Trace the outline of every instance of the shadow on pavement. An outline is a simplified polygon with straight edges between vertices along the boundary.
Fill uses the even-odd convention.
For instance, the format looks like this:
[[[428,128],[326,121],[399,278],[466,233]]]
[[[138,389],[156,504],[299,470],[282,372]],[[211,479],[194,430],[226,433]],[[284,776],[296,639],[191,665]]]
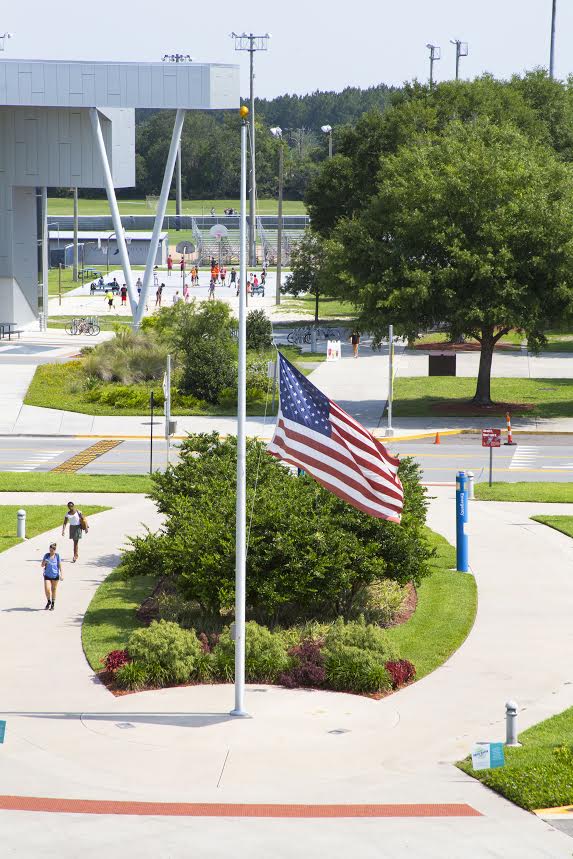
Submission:
[[[81,712],[1,711],[3,716],[7,715],[35,719],[44,719],[50,721],[80,721],[85,725],[91,722],[110,722],[126,728],[132,725],[140,724],[196,728],[209,726],[237,720],[228,713],[183,713],[177,712],[165,713],[122,712],[110,713],[103,712],[89,713]]]

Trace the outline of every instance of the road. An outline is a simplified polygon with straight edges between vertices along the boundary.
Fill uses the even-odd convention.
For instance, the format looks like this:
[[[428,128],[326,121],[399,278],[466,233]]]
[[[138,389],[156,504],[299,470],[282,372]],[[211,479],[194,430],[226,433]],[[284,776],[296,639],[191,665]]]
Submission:
[[[550,481],[569,482],[573,477],[573,436],[555,436],[518,435],[515,447],[502,446],[493,451],[493,479],[506,481]],[[411,455],[421,464],[424,480],[429,483],[450,483],[454,481],[456,471],[462,469],[474,471],[476,482],[488,480],[489,451],[481,447],[481,437],[477,434],[441,436],[441,445],[435,445],[433,439],[394,442],[388,447],[401,456]],[[94,444],[96,439],[40,437],[2,437],[0,441],[0,471],[50,471],[63,462]],[[82,469],[80,473],[101,474],[142,474],[149,471],[150,458],[149,441],[142,439],[126,439]],[[166,460],[165,441],[154,438],[153,469],[164,467]],[[172,447],[172,462],[177,456],[177,442]]]

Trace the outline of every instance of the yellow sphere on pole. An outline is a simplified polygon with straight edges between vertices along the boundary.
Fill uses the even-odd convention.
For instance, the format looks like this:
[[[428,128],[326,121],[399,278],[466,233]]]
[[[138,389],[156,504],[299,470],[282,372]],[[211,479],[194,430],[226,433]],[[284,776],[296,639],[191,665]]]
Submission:
[[[244,105],[240,107],[239,112],[240,115],[242,119],[244,119],[248,116],[249,112],[249,108],[245,105]]]

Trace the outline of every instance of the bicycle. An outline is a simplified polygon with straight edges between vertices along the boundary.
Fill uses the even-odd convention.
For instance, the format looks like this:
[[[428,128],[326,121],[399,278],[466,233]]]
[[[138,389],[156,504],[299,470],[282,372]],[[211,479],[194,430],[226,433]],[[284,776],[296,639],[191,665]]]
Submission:
[[[100,332],[100,326],[91,319],[85,318],[79,319],[75,318],[65,326],[65,330],[68,335],[74,336],[84,334],[90,336],[97,336]]]

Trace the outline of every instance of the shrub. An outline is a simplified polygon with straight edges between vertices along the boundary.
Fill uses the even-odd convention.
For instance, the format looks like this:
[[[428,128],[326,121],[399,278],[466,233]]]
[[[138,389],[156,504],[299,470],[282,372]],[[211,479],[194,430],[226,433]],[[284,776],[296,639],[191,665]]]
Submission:
[[[123,689],[127,689],[133,691],[138,691],[144,688],[147,683],[147,671],[145,666],[139,663],[129,662],[117,669],[115,673],[114,678],[118,686]]]
[[[372,652],[385,661],[397,658],[396,648],[391,644],[386,631],[373,624],[367,624],[363,616],[359,620],[346,623],[339,617],[326,633],[325,640],[325,647],[331,651],[342,647],[350,647]]]
[[[105,666],[105,670],[110,673],[114,673],[118,669],[131,661],[127,650],[123,649],[116,649],[109,653],[102,662]]]
[[[408,683],[414,679],[416,673],[414,665],[408,660],[404,659],[398,660],[390,660],[386,662],[386,668],[392,680],[392,687],[395,689]]]
[[[181,683],[190,679],[202,650],[195,632],[181,629],[176,623],[161,620],[152,622],[148,628],[134,630],[130,637],[127,648],[131,659],[145,667],[149,681],[155,685],[166,685],[170,683]]]
[[[355,646],[341,645],[325,650],[325,658],[326,680],[328,685],[335,690],[363,693],[374,693],[391,689],[391,677],[385,666],[383,658],[379,653],[371,650],[364,650]]]
[[[247,349],[260,350],[268,348],[272,345],[272,323],[263,310],[252,310],[248,313],[246,321],[246,329]]]
[[[245,675],[248,682],[274,683],[280,674],[287,669],[289,662],[285,646],[280,634],[274,634],[269,630],[253,621],[249,621],[246,625],[245,654]],[[234,672],[234,665],[235,643],[231,638],[229,627],[226,627],[221,634],[218,642],[212,652],[217,675],[227,681],[233,680]]]
[[[353,613],[364,616],[367,621],[382,626],[390,625],[402,607],[407,594],[406,588],[395,581],[390,579],[380,579],[361,588],[353,602]]]
[[[288,688],[305,687],[318,687],[323,685],[325,680],[324,655],[322,651],[322,643],[309,639],[305,639],[300,644],[290,648],[288,654],[291,659],[291,666],[279,676],[279,682]]]
[[[135,331],[127,326],[117,326],[114,338],[96,346],[83,360],[83,369],[87,376],[95,377],[105,382],[115,381],[125,385],[162,378],[167,350],[166,346],[158,342],[154,334],[141,331]]]

